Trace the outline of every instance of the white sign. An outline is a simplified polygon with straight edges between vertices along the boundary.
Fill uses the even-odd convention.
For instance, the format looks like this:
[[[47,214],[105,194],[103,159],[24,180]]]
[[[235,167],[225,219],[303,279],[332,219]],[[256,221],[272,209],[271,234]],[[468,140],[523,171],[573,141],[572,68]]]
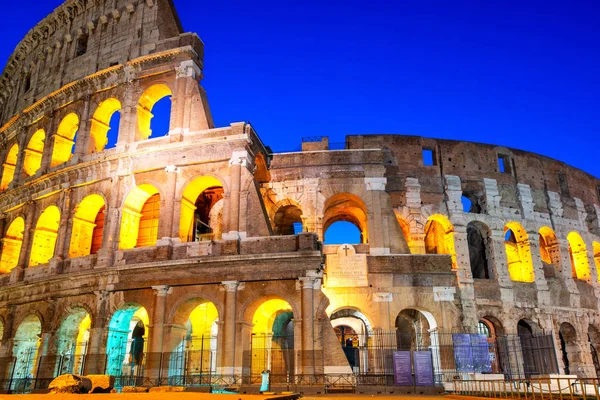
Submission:
[[[338,249],[336,254],[331,254],[326,256],[326,281],[325,285],[328,287],[369,287],[368,279],[366,254],[357,254],[353,246],[348,244],[343,244]]]

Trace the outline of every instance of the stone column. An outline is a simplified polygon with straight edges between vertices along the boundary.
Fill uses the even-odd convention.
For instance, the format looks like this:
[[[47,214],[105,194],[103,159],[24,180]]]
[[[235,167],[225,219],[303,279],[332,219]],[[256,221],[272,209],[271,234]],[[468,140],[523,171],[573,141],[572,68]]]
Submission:
[[[580,293],[574,279],[572,270],[573,268],[569,250],[570,245],[567,239],[557,239],[559,244],[561,259],[561,270],[559,276],[556,277],[563,281],[570,295],[570,307],[578,309],[580,308]]]
[[[118,248],[121,218],[121,209],[123,186],[123,176],[116,176],[113,180],[108,196],[106,207],[105,224],[103,232],[103,238],[102,245],[98,252],[97,266],[108,266],[112,265],[114,254]]]
[[[490,246],[492,246],[494,257],[494,268],[500,289],[503,306],[507,313],[511,313],[514,306],[514,299],[513,286],[508,271],[506,253],[504,239],[504,231],[502,230],[493,229],[491,235],[491,241]]]
[[[313,374],[315,370],[315,356],[314,352],[315,348],[315,314],[314,310],[315,306],[314,290],[320,288],[321,282],[320,277],[313,276],[299,277],[299,282],[302,290],[301,299],[302,342],[301,357],[302,373],[305,375]]]
[[[223,338],[221,352],[221,367],[220,374],[228,376],[241,374],[241,357],[237,357],[236,352],[236,335],[237,291],[243,289],[243,285],[238,281],[222,281],[222,288],[225,292],[225,308],[223,330]]]
[[[45,173],[49,170],[51,163],[52,156],[55,142],[56,131],[58,126],[58,122],[55,116],[47,123],[46,128],[44,128],[45,136],[44,146],[40,168],[36,174],[40,173]],[[44,118],[47,119],[47,117]]]
[[[172,293],[172,288],[166,285],[151,286],[155,293],[155,297],[154,308],[151,321],[151,326],[148,327],[149,333],[148,353],[145,355],[146,359],[145,368],[145,376],[151,379],[156,379],[160,376],[161,368],[161,362],[163,357],[164,345],[165,317],[167,298],[168,294]]]
[[[10,279],[11,283],[17,282],[23,280],[24,270],[28,266],[31,247],[35,230],[35,218],[37,218],[37,203],[33,201],[26,203],[25,208],[26,206],[23,238],[22,245],[17,266],[12,270]]]
[[[374,302],[379,304],[379,317],[382,324],[380,327],[389,332],[394,326],[396,322],[392,322],[392,318],[390,314],[390,304],[393,300],[393,293],[389,292],[376,292],[373,296]]]
[[[27,176],[24,171],[23,168],[25,156],[25,152],[24,151],[27,145],[27,133],[28,133],[26,129],[22,129],[18,131],[17,136],[19,137],[18,142],[18,153],[13,180],[9,185],[9,188],[12,188],[20,184]]]
[[[171,287],[167,285],[159,285],[151,287],[155,292],[155,299],[154,310],[152,318],[152,322],[151,339],[148,347],[150,352],[157,353],[161,353],[163,350],[163,342],[164,332],[163,332],[165,321],[165,316],[167,297],[172,291]]]
[[[0,254],[2,254],[2,249],[3,251],[5,233],[6,225],[6,220],[7,216],[4,212],[0,212]]]
[[[387,237],[389,230],[386,225],[387,219],[382,215],[383,203],[383,196],[385,193],[385,187],[388,180],[384,177],[368,177],[364,178],[369,201],[368,208],[368,239],[370,246],[370,255],[381,255],[390,254],[389,238]]]
[[[72,229],[73,219],[70,214],[72,211],[71,207],[72,189],[66,189],[63,193],[60,222],[57,238],[54,256],[50,261],[51,269],[60,274],[59,262],[67,258],[69,250]]]
[[[165,168],[165,173],[167,174],[167,178],[165,198],[161,202],[161,217],[159,222],[158,239],[177,238],[179,237],[179,232],[175,229],[180,225],[175,223],[174,217],[175,213],[175,199],[177,180],[177,176],[179,172],[179,168],[174,165],[170,165]]]
[[[128,81],[126,85],[124,85],[125,91],[122,101],[121,116],[119,128],[119,134],[117,140],[117,147],[119,152],[121,151],[136,140],[138,130],[137,125],[137,120],[138,100],[136,94],[136,86],[133,82],[133,77],[130,77],[131,81]],[[134,75],[133,71],[125,67],[125,75]]]
[[[246,167],[248,164],[248,155],[247,151],[234,151],[229,162],[230,170],[230,176],[229,197],[227,213],[227,220],[228,226],[226,227],[227,233],[223,233],[223,240],[235,240],[245,236],[246,232],[241,232],[240,221],[240,197],[241,171],[242,167]]]
[[[91,126],[90,117],[90,102],[91,96],[87,94],[83,99],[83,107],[81,111],[79,125],[77,133],[76,141],[74,145],[75,147],[73,155],[74,162],[78,163],[88,152],[88,144],[90,139],[90,124]]]

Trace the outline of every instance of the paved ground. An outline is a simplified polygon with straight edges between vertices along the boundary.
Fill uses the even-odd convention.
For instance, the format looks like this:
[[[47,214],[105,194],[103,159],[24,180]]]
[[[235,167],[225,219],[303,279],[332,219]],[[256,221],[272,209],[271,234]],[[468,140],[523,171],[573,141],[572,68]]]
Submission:
[[[77,395],[37,395],[33,394],[21,395],[0,395],[0,399],[13,400],[98,400],[106,399],[117,400],[220,400],[267,400],[271,399],[276,400],[277,396],[249,395],[230,395],[214,394],[192,393],[147,393],[135,394],[127,393],[125,394],[99,394]],[[444,396],[408,395],[366,395],[341,394],[337,395],[314,395],[302,397],[302,400],[335,400],[339,399],[350,400],[371,400],[375,397],[379,400],[388,400],[397,399],[400,397],[404,400],[416,399],[423,400],[441,400]]]
[[[104,399],[117,400],[221,400],[267,400],[271,399],[276,400],[277,396],[268,396],[241,394],[242,395],[196,393],[120,393],[116,394],[64,394],[60,395],[44,394],[22,394],[0,395],[0,399],[13,400],[98,400]],[[423,400],[441,400],[444,396],[426,396],[422,395],[418,396],[404,395],[370,395],[348,394],[337,394],[339,395],[305,396],[301,400],[335,400],[339,399],[350,400],[371,400],[375,397],[382,400],[391,400],[400,397],[404,400],[416,399]]]

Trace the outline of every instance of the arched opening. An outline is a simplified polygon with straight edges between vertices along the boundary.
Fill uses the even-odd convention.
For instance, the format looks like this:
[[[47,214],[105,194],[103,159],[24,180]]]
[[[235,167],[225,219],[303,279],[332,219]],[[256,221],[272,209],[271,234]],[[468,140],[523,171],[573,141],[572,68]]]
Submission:
[[[136,304],[129,304],[117,310],[111,319],[109,326],[106,352],[107,350],[107,374],[117,376],[127,375],[129,376],[134,375],[139,376],[142,372],[145,359],[145,355],[147,343],[149,319],[148,314],[145,308]]]
[[[119,249],[130,249],[136,247],[141,247],[154,246],[158,238],[158,229],[160,213],[160,195],[155,187],[147,184],[142,184],[132,189],[125,201],[122,211],[122,217],[120,233]]]
[[[150,87],[143,93],[139,101],[137,109],[138,125],[138,131],[137,140],[144,140],[153,137],[163,136],[169,132],[169,125],[163,122],[170,121],[170,99],[172,93],[168,86],[162,84],[158,84]],[[158,118],[154,118],[153,111],[161,111],[157,115]],[[161,129],[157,129],[160,125]],[[166,131],[164,128],[166,125]]]
[[[45,131],[41,129],[35,132],[29,141],[24,151],[24,155],[23,170],[27,176],[32,176],[40,169],[41,165],[43,152],[44,148],[45,138]]]
[[[204,302],[199,299],[194,299],[183,304],[179,309],[174,322],[181,322],[182,339],[176,346],[169,359],[169,378],[174,382],[183,382],[183,377],[216,374],[218,325],[219,318],[217,309],[212,302]],[[177,320],[185,318],[184,314],[188,315],[185,323]]]
[[[323,223],[324,240],[325,244],[360,243],[368,243],[368,227],[366,207],[363,202],[358,196],[348,193],[341,193],[333,196],[325,202],[325,209]],[[354,229],[350,226],[352,225],[358,229],[360,236],[357,242],[353,234],[347,238],[353,241],[344,241],[345,237],[341,235]],[[349,224],[338,224],[337,228],[340,231],[330,237],[331,233],[327,231],[334,224],[342,221]]]
[[[492,275],[489,270],[489,266],[494,264],[491,261],[492,259],[491,232],[489,228],[483,223],[476,221],[472,221],[467,226],[467,236],[471,270],[472,275],[474,279],[490,279]]]
[[[85,309],[79,308],[75,308],[61,324],[55,335],[55,341],[54,345],[58,358],[56,362],[55,372],[55,376],[66,374],[84,375],[83,367],[88,346],[91,324],[91,320],[90,316]]]
[[[595,368],[596,378],[600,378],[600,361],[598,355],[598,351],[600,344],[600,331],[592,325],[588,325],[588,341],[590,348],[590,350],[594,367]]]
[[[461,198],[462,207],[464,212],[474,213],[478,214],[482,213],[482,197],[483,195],[480,190],[477,190],[472,188],[463,191]]]
[[[524,228],[518,222],[509,222],[504,229],[504,239],[509,275],[511,280],[519,282],[534,282],[534,273],[529,241],[528,236]]]
[[[255,158],[254,162],[255,164],[255,169],[253,174],[254,176],[254,180],[259,184],[265,183],[271,181],[270,172],[268,169],[267,164],[264,157],[262,153],[258,153]]]
[[[598,275],[598,279],[600,282],[600,243],[595,241],[593,243],[593,256],[596,269]]]
[[[451,255],[452,259],[452,268],[455,269],[457,268],[456,256],[454,242],[454,227],[446,217],[440,214],[436,214],[429,217],[424,229],[425,235],[425,248],[426,254],[444,254]]]
[[[76,208],[74,213],[71,238],[69,252],[69,257],[78,257],[85,256],[96,253],[101,246],[104,221],[105,200],[99,195],[95,193],[84,198]],[[101,217],[101,223],[97,224],[99,217]]]
[[[274,233],[276,235],[293,235],[302,232],[302,210],[297,206],[293,204],[289,204],[278,207],[278,208],[273,217]]]
[[[546,334],[543,331],[536,323],[530,320],[522,319],[518,321],[517,330],[522,358],[523,373],[526,378],[534,375],[558,373],[558,368],[556,360],[556,355],[552,335]]]
[[[42,331],[42,327],[40,319],[35,314],[30,314],[19,324],[14,338],[12,355],[15,359],[15,364],[13,374],[13,385],[11,389],[29,386],[22,380],[30,379],[35,375],[38,356],[38,352],[40,344]]]
[[[552,278],[556,276],[556,272],[559,268],[560,264],[560,250],[559,243],[554,232],[551,228],[545,226],[539,229],[539,239],[540,255],[541,259],[544,264],[544,273],[546,278]]]
[[[0,260],[0,273],[9,273],[13,268],[17,266],[22,247],[24,230],[24,219],[18,216],[10,225],[4,237],[2,248],[2,254]]]
[[[324,244],[328,245],[343,244],[361,244],[363,239],[359,227],[350,222],[344,221],[336,221],[329,226],[325,232],[324,237]]]
[[[111,121],[115,113],[121,109],[121,103],[116,98],[109,98],[100,103],[92,118],[90,126],[90,138],[88,150],[89,154],[100,152],[107,148],[109,132],[114,126]],[[118,132],[114,133],[110,131],[110,135],[114,137],[118,136]]]
[[[363,313],[357,310],[345,308],[336,311],[330,317],[331,322],[339,342],[351,368],[355,372],[361,372],[366,373],[369,369],[369,360],[375,356],[374,354],[368,354],[371,349],[369,345],[372,341],[372,331],[371,324]]]
[[[74,113],[70,113],[63,118],[54,137],[54,144],[50,167],[53,167],[69,161],[74,150],[75,138],[79,125],[79,117]]]
[[[3,167],[2,179],[0,185],[0,190],[6,190],[11,182],[13,181],[14,177],[17,160],[19,148],[15,142],[10,149],[7,154]]]
[[[58,230],[60,221],[60,210],[55,206],[49,206],[41,214],[37,222],[33,237],[33,240],[30,253],[29,267],[33,267],[39,265],[48,263],[50,259],[54,256],[55,246],[58,234]]]
[[[196,178],[187,185],[183,193],[181,203],[180,232],[179,236],[182,242],[186,242],[208,240],[220,240],[223,228],[222,221],[223,200],[224,192],[223,186],[220,181],[213,177],[209,176],[202,176]]]
[[[572,269],[572,276],[574,279],[587,280],[591,279],[591,273],[588,260],[587,251],[585,243],[579,234],[575,232],[568,233],[567,239],[569,243],[569,251]]]
[[[433,362],[434,376],[437,382],[440,382],[442,369],[439,338],[437,330],[438,326],[434,317],[430,312],[419,310],[412,308],[408,308],[401,311],[397,316],[395,321],[396,339],[395,349],[399,351],[425,351],[430,350]]]
[[[506,354],[506,349],[509,345],[507,339],[504,335],[504,331],[501,322],[494,317],[487,316],[480,319],[477,326],[477,333],[484,335],[487,337],[489,353],[494,357],[490,357],[491,373],[503,373],[506,371],[510,371],[510,365]]]
[[[253,315],[252,344],[252,362],[251,371],[252,375],[260,375],[262,371],[269,370],[272,377],[283,377],[285,381],[293,377],[295,368],[294,361],[294,325],[292,308],[286,301],[279,299],[272,299],[266,301],[259,306]]]
[[[428,319],[419,311],[415,309],[405,309],[400,312],[396,318],[395,324],[396,332],[396,346],[397,350],[427,350],[431,344],[429,332],[431,329]]]
[[[573,372],[573,367],[579,363],[579,355],[580,351],[577,342],[577,335],[574,327],[570,324],[565,322],[560,325],[559,333],[559,337],[561,345],[561,352],[564,369],[564,374],[569,375]]]

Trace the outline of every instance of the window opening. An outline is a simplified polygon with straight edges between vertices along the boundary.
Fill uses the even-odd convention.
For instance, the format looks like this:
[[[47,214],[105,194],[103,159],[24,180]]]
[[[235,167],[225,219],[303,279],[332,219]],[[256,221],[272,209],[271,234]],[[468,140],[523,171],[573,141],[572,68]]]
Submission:
[[[74,57],[78,57],[85,54],[87,51],[88,41],[88,37],[87,35],[83,35],[78,38],[76,45],[76,56]]]
[[[423,148],[422,151],[423,162],[424,166],[432,166],[436,165],[435,160],[435,155],[433,150],[431,149]]]

